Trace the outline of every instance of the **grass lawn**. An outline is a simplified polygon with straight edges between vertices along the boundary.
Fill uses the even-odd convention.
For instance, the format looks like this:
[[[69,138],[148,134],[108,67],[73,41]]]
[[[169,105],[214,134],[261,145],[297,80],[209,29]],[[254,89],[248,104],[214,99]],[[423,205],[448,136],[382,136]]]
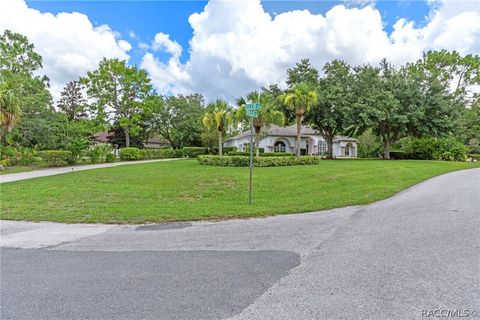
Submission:
[[[70,222],[133,223],[156,222],[262,216],[276,214],[311,211],[369,203],[388,197],[409,186],[436,175],[456,170],[479,167],[480,163],[471,163],[428,161],[391,161],[369,160],[321,161],[320,165],[287,167],[254,168],[254,204],[247,205],[249,168],[236,168],[201,166],[194,160],[175,161],[140,164],[77,172],[10,183],[0,185],[1,219]]]
[[[21,166],[5,167],[4,170],[0,170],[0,175],[3,175],[12,173],[16,173],[32,171],[42,169],[44,169],[48,167],[45,165],[32,165],[30,166]]]

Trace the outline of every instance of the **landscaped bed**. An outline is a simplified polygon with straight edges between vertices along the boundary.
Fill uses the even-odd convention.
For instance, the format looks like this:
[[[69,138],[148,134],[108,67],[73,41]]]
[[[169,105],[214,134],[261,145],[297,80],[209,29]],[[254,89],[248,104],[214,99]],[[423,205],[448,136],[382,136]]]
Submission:
[[[43,220],[65,222],[138,223],[262,216],[276,214],[312,211],[368,203],[388,197],[405,188],[428,178],[451,171],[479,167],[479,163],[401,160],[397,161],[365,160],[339,161],[320,161],[319,165],[260,168],[254,168],[254,186],[253,205],[247,205],[249,168],[205,166],[194,160],[180,160],[180,161],[149,163],[78,172],[9,183],[0,185],[1,219],[30,220]]]

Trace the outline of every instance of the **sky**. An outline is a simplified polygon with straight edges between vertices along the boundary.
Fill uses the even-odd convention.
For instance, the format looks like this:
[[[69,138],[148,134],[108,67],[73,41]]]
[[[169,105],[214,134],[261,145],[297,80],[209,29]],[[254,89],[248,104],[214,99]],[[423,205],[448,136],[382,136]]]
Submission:
[[[480,1],[424,0],[377,1],[371,0],[307,1],[214,0],[208,1],[110,1],[0,0],[0,32],[9,29],[26,35],[44,59],[42,72],[50,78],[52,95],[55,101],[66,82],[73,80],[96,68],[103,57],[117,57],[147,70],[158,94],[186,94],[196,92],[203,94],[207,100],[222,98],[230,100],[273,83],[284,84],[287,69],[303,58],[308,58],[316,68],[321,69],[325,63],[333,59],[342,59],[353,65],[368,63],[375,64],[384,57],[397,65],[420,58],[423,51],[443,49],[456,50],[463,54],[480,54]]]

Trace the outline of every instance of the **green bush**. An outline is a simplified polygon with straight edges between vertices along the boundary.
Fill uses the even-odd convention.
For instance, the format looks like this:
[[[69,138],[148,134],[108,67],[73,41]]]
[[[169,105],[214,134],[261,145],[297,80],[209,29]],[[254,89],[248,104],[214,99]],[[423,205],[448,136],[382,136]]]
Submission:
[[[23,148],[20,150],[21,156],[21,158],[19,162],[20,165],[28,166],[35,162],[35,151],[32,149],[27,148]]]
[[[4,160],[8,160],[9,166],[13,166],[17,165],[21,158],[21,154],[19,150],[18,149],[14,147],[5,146],[0,149],[1,159]]]
[[[116,155],[113,153],[108,153],[106,156],[106,162],[108,163],[112,163],[116,161]]]
[[[297,158],[292,156],[288,157],[283,156],[283,157],[253,157],[253,163],[255,167],[272,167],[281,166],[304,165],[311,165],[318,164],[320,160],[320,157],[314,156],[306,156]],[[203,165],[219,166],[232,167],[249,167],[249,157],[245,156],[226,156],[204,155],[199,155],[198,158],[199,163]]]
[[[270,153],[266,153],[260,152],[259,156],[262,157],[272,157],[291,156],[295,156],[291,153],[283,152]],[[230,156],[250,156],[250,152],[231,151],[227,153]],[[253,154],[255,157],[255,152]]]
[[[393,159],[398,159],[396,160],[403,159],[408,159],[409,157],[408,153],[404,151],[400,150],[393,150],[395,151],[390,151],[390,158]]]
[[[140,151],[143,153],[143,159],[157,159],[174,158],[178,156],[176,156],[176,152],[174,149],[170,148],[167,149],[163,148],[161,149],[144,149]]]
[[[2,159],[4,160],[0,160],[0,165],[4,166],[2,167],[7,167],[12,166],[11,161],[8,159]]]
[[[261,153],[260,156],[263,157],[290,157],[294,156],[294,154],[286,152],[278,152],[274,153]]]
[[[248,144],[245,146],[244,147],[244,152],[248,153],[249,155],[250,149],[250,148]],[[259,153],[263,153],[265,152],[264,148],[259,148]],[[253,150],[255,154],[256,150],[254,146],[254,150]],[[236,151],[236,148],[235,149]]]
[[[470,154],[469,153],[468,158],[472,160],[469,161],[480,161],[480,154]]]
[[[132,147],[128,147],[120,149],[120,159],[123,161],[127,161],[142,160],[144,159],[144,155],[142,151],[140,149]]]
[[[218,147],[214,147],[212,148],[208,148],[207,150],[207,154],[214,155],[218,155],[219,151]],[[222,149],[222,153],[225,154],[227,154],[232,151],[237,151],[237,148],[235,147],[223,147]]]
[[[176,149],[174,150],[174,154],[173,158],[181,158],[183,157],[183,153],[182,149]]]
[[[89,141],[89,140],[82,137],[75,137],[70,140],[66,147],[66,150],[70,151],[72,155],[70,159],[69,158],[69,163],[72,164],[76,163],[76,162],[88,147],[90,142]]]
[[[46,150],[42,151],[38,151],[37,154],[45,161],[48,166],[53,167],[63,166],[67,164],[69,160],[72,156],[71,152],[66,150]]]
[[[411,159],[428,160],[462,161],[465,161],[467,157],[467,147],[462,143],[452,138],[439,138],[425,137],[427,138],[407,139],[402,142],[402,148],[407,154],[407,158]]]
[[[207,154],[207,149],[202,147],[185,147],[181,149],[182,151],[182,157],[189,158],[196,158],[197,156]]]

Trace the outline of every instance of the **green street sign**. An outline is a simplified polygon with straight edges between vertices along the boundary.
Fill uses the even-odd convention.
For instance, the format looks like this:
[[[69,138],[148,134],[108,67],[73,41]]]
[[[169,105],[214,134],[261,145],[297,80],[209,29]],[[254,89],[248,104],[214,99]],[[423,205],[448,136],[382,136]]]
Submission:
[[[247,103],[246,105],[246,109],[249,110],[256,111],[254,110],[259,110],[261,106],[259,102],[254,102],[256,103]]]
[[[250,102],[246,104],[246,112],[247,116],[252,117],[257,117],[258,115],[258,110],[259,110],[261,106],[259,102],[254,102],[256,103]]]

